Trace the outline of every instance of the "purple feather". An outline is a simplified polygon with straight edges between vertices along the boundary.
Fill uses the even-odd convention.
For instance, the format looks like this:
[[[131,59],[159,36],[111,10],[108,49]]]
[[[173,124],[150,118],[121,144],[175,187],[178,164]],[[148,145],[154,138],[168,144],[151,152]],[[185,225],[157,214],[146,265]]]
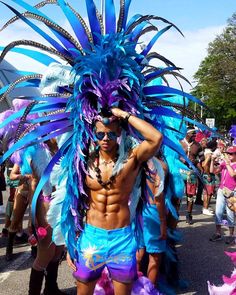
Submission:
[[[148,278],[144,276],[142,276],[138,278],[133,285],[133,289],[132,290],[131,295],[161,295],[161,293],[159,292]]]
[[[233,143],[233,145],[236,145],[236,125],[232,125],[230,131],[229,132],[230,136],[234,138]]]
[[[155,287],[148,278],[144,276],[141,276],[134,282],[132,290],[131,295],[161,295],[161,294]],[[114,291],[111,279],[108,272],[106,268],[105,268],[103,272],[101,277],[96,285],[95,292],[94,290],[94,295],[114,295]]]
[[[5,127],[0,129],[0,137],[4,136],[5,134],[9,134],[14,128],[14,124],[12,121],[11,123],[6,125]],[[8,117],[14,113],[14,111],[10,110],[6,110],[6,111],[1,113],[0,116],[0,123],[4,122]]]
[[[13,107],[16,112],[22,109],[27,107],[31,102],[30,100],[16,99],[15,99],[12,101]]]

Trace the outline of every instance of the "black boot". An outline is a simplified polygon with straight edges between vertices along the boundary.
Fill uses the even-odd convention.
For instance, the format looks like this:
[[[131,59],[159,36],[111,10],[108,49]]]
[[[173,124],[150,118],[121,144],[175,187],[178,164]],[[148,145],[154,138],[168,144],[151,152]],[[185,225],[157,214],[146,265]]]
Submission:
[[[5,257],[7,261],[9,261],[13,259],[13,247],[14,241],[16,234],[16,232],[10,232],[9,230],[8,235],[8,237],[6,249],[6,255]]]
[[[33,268],[31,270],[29,286],[29,290],[28,295],[40,295],[41,293],[42,284],[44,275],[44,271],[38,271]]]
[[[50,262],[47,268],[46,267],[45,284],[44,295],[64,295],[67,294],[59,290],[57,283],[58,269],[59,265],[59,261],[55,261],[57,262]]]

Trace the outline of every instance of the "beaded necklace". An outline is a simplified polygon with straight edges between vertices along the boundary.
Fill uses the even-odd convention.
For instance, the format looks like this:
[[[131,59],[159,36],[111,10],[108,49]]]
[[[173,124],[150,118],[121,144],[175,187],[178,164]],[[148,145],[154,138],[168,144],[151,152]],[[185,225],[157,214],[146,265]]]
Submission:
[[[111,175],[109,179],[106,181],[105,182],[102,180],[101,171],[99,167],[99,150],[97,150],[96,153],[96,159],[95,157],[96,167],[95,166],[96,177],[98,182],[102,187],[106,187],[111,185],[114,182],[116,175]],[[117,157],[113,160],[107,161],[103,160],[103,162],[106,166],[110,163],[112,162],[116,163],[116,162],[118,158],[118,156],[115,156]]]
[[[189,157],[192,144],[194,143],[192,142],[189,143],[186,139],[185,137],[184,140],[184,141],[187,146],[187,156]]]

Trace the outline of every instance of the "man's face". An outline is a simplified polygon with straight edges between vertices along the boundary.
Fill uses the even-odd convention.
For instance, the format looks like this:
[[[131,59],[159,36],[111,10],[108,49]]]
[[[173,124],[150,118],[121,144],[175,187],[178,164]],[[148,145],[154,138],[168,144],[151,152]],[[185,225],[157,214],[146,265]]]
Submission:
[[[189,142],[193,142],[195,140],[196,134],[194,131],[192,132],[188,132],[186,138],[187,138]]]
[[[218,147],[221,153],[223,153],[225,149],[225,147],[221,145]]]
[[[207,146],[207,139],[202,139],[200,143],[202,147],[202,148],[206,148]]]
[[[101,150],[106,152],[110,152],[114,150],[115,147],[116,149],[117,143],[117,139],[120,135],[121,131],[119,124],[117,121],[110,123],[112,124],[104,125],[102,122],[98,121],[97,121],[95,125],[95,136],[99,145]]]
[[[228,157],[231,163],[232,162],[236,162],[236,153],[227,153]]]

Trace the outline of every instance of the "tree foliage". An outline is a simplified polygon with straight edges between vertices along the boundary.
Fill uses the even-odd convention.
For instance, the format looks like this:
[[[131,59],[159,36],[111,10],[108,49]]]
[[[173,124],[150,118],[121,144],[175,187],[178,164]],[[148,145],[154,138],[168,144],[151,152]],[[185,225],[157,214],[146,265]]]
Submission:
[[[205,117],[216,117],[216,127],[221,130],[228,130],[232,124],[236,122],[236,13],[234,13],[232,17],[228,21],[228,23],[222,34],[218,35],[213,42],[209,43],[208,51],[208,55],[201,63],[198,70],[193,77],[197,80],[197,84],[192,93],[198,97],[203,99],[205,103],[211,110],[211,112],[204,112]]]

